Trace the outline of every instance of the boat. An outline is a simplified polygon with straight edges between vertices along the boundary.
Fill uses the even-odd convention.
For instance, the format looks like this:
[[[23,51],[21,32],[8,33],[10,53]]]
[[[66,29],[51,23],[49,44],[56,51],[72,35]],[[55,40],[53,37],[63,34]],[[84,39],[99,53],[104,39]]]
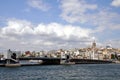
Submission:
[[[18,63],[15,64],[5,64],[5,67],[20,67],[22,65]]]
[[[67,62],[65,63],[61,63],[61,65],[72,65],[76,63],[74,62]]]
[[[71,62],[66,60],[61,60],[60,64],[63,65],[70,65],[75,64],[75,62]]]
[[[41,60],[29,60],[30,63],[37,63],[42,64],[44,62]]]

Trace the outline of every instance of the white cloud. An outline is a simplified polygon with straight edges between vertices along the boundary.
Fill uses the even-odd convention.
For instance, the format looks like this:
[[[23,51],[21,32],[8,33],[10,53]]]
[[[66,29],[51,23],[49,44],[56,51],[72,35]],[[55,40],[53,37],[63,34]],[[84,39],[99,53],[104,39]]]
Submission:
[[[61,6],[62,12],[61,17],[65,20],[71,23],[78,22],[82,23],[86,22],[86,17],[87,19],[86,15],[83,14],[86,14],[88,10],[93,10],[97,9],[97,5],[95,4],[89,4],[86,2],[84,1],[86,0],[62,0],[61,2]]]
[[[46,3],[45,4],[44,0],[28,0],[28,5],[32,7],[40,10],[45,11],[49,10],[50,6]]]
[[[0,38],[1,46],[3,47],[17,49],[24,50],[35,50],[48,49],[52,49],[69,48],[73,48],[80,47],[84,45],[85,47],[86,42],[92,41],[94,36],[92,36],[92,30],[88,29],[85,29],[78,26],[67,25],[63,25],[58,23],[42,24],[43,23],[38,24],[38,26],[32,25],[33,24],[29,22],[24,20],[9,20],[7,26],[0,28]]]
[[[96,5],[98,4],[90,4],[86,2],[88,1],[84,0],[62,0],[61,3],[61,8],[62,10],[61,17],[65,20],[70,23],[76,23],[85,24],[89,24],[93,27],[94,26],[95,31],[93,32],[99,32],[103,31],[107,29],[113,29],[111,30],[120,29],[119,24],[120,26],[119,20],[120,22],[119,18],[120,20],[120,15],[118,13],[112,12],[106,9],[101,9]],[[90,12],[93,11],[93,13]]]
[[[116,7],[120,7],[120,0],[113,0],[111,4],[111,5]]]
[[[24,21],[13,19],[7,22],[9,23],[7,25],[9,26],[4,27],[1,29],[1,33],[5,36],[10,35],[20,35],[24,33],[32,33],[30,32],[32,28],[29,27],[31,27],[31,23],[23,20]],[[27,25],[27,26],[26,27],[26,25]]]
[[[92,23],[93,26],[96,26],[96,32],[100,32],[106,30],[115,30],[120,29],[119,24],[120,26],[119,20],[120,22],[119,18],[120,20],[120,15],[117,13],[111,12],[104,10],[103,11],[99,11],[99,12],[95,14],[90,16],[88,20],[88,22]]]

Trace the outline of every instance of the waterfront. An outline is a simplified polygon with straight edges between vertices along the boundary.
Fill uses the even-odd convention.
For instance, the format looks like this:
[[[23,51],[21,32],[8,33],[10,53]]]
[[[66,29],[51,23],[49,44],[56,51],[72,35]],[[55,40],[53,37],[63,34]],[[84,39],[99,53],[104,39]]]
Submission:
[[[58,65],[42,66],[29,66],[28,68],[28,66],[12,68],[2,67],[0,67],[0,80],[119,80],[120,78],[120,64],[80,64],[78,65]]]

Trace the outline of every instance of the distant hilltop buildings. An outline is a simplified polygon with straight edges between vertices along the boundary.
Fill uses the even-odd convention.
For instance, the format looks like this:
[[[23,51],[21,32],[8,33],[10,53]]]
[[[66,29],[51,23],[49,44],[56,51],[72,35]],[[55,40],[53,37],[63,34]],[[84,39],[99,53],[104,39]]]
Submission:
[[[120,58],[120,49],[111,48],[113,47],[111,45],[107,45],[104,49],[103,47],[101,48],[97,48],[97,45],[95,41],[94,40],[91,46],[91,47],[82,48],[78,48],[66,50],[65,49],[53,50],[47,52],[43,51],[37,51],[39,52],[34,51],[30,52],[32,51],[27,51],[23,52],[19,51],[14,51],[8,50],[7,55],[7,57],[5,57],[4,56],[4,53],[1,53],[0,56],[1,60],[3,57],[5,58],[10,58],[8,57],[14,53],[18,54],[17,55],[17,59],[19,57],[43,57],[58,58],[66,58],[66,55],[69,55],[70,58],[82,59],[86,59],[101,60],[119,60]]]

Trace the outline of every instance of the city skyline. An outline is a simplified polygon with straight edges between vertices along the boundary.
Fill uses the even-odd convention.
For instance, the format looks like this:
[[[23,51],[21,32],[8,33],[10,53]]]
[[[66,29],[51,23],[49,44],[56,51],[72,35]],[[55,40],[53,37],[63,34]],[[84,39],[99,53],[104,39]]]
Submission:
[[[59,49],[63,48],[65,49],[74,48],[78,48],[90,46],[91,44],[94,40],[96,41],[98,46],[107,46],[105,45],[110,44],[113,46],[111,47],[120,48],[120,14],[120,0],[3,0],[1,1],[0,2],[0,47],[2,49],[6,49],[27,50],[44,50]]]

